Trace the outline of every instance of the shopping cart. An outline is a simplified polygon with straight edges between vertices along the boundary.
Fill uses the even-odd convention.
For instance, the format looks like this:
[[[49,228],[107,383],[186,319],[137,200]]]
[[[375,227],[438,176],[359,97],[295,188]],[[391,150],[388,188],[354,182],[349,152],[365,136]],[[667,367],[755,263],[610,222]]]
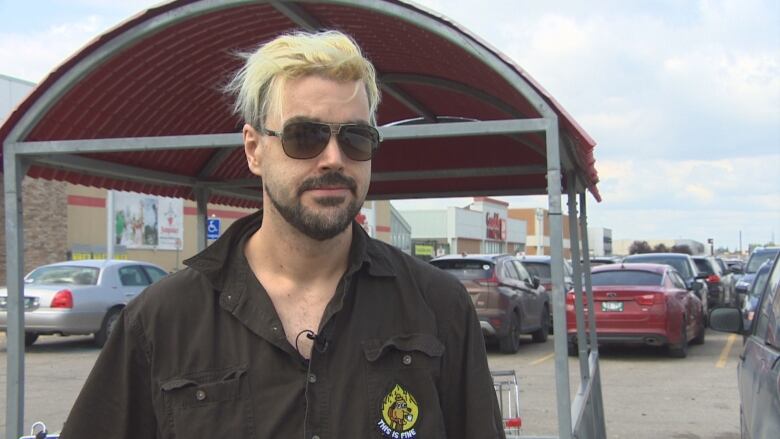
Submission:
[[[31,432],[30,436],[23,436],[19,439],[59,439],[59,434],[49,434],[45,425],[43,422],[37,422],[32,425]]]
[[[519,389],[516,374],[514,370],[501,370],[499,371],[491,371],[493,382],[501,413],[507,439],[513,439],[519,437],[520,431],[522,424],[519,406]]]

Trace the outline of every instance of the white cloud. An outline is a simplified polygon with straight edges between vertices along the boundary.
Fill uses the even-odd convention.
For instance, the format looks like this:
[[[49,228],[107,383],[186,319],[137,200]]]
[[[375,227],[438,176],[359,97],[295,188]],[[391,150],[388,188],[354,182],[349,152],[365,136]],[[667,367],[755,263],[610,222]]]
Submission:
[[[0,63],[3,67],[3,73],[11,76],[36,82],[40,81],[50,71],[63,62],[104,29],[106,25],[102,18],[93,15],[76,22],[64,23],[54,26],[39,32],[17,33],[0,33]]]

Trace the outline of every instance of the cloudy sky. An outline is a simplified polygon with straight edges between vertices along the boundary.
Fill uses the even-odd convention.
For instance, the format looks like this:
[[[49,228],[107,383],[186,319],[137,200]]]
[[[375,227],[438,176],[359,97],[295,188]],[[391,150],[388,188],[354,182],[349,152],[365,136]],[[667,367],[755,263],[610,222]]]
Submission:
[[[690,238],[703,242],[713,237],[716,245],[737,249],[741,230],[743,245],[780,241],[780,1],[593,0],[589,1],[539,0],[424,0],[419,2],[463,25],[512,58],[550,92],[598,142],[596,156],[603,202],[589,204],[590,224],[613,229],[613,239],[659,239]],[[0,73],[35,82],[94,37],[155,2],[139,0],[36,0],[20,1],[0,0]],[[401,208],[426,208],[468,204],[468,198],[441,200],[414,200],[394,203]],[[515,206],[546,207],[544,197],[501,197]]]

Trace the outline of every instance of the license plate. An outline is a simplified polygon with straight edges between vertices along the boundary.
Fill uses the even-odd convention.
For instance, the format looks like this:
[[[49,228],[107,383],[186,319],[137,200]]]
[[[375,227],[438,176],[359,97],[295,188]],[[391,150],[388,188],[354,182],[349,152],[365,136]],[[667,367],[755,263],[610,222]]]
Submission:
[[[601,302],[601,310],[604,312],[622,312],[623,310],[623,302]]]

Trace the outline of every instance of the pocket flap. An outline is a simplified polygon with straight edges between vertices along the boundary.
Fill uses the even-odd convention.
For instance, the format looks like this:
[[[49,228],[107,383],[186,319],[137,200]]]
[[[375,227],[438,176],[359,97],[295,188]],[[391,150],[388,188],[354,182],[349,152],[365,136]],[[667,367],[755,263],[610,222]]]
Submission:
[[[422,352],[431,357],[439,357],[444,353],[445,347],[434,335],[425,333],[417,333],[413,334],[403,334],[392,337],[386,340],[376,339],[367,339],[362,342],[365,355],[368,361],[375,361],[391,348],[406,352],[417,351]]]

